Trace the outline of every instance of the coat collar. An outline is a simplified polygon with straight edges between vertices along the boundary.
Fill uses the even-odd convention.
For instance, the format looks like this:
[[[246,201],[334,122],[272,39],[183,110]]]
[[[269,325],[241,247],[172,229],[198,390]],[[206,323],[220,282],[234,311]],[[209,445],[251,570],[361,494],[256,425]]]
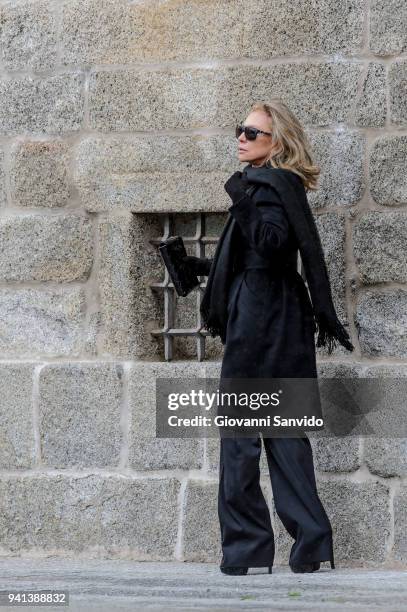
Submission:
[[[290,170],[281,168],[275,168],[271,166],[258,166],[260,167],[253,166],[249,163],[243,168],[242,174],[246,179],[248,181],[253,183],[270,184],[274,176],[278,173],[282,174],[288,178],[298,182],[303,182],[300,176],[294,172]]]

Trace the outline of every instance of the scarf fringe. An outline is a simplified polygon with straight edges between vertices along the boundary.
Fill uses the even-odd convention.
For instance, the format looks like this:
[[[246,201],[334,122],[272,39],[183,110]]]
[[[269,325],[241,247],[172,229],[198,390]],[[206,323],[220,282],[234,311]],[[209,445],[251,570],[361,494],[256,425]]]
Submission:
[[[215,338],[218,336],[222,337],[223,332],[219,326],[215,324],[210,322],[209,308],[207,307],[201,302],[200,310],[205,329],[210,333],[211,337]]]
[[[326,347],[329,356],[337,346],[338,342],[348,350],[353,352],[354,348],[347,331],[338,319],[332,323],[328,322],[323,318],[320,317],[316,322],[316,331],[318,332],[317,343],[317,347]]]
[[[221,331],[219,328],[219,327],[212,326],[205,324],[205,328],[210,334],[212,338],[219,336],[221,336]]]

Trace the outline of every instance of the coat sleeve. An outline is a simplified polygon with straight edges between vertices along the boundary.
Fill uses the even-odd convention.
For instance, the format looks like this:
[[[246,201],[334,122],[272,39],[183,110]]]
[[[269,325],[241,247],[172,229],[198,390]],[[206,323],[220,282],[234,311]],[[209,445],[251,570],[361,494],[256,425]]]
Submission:
[[[239,225],[242,232],[248,241],[251,247],[262,257],[268,259],[272,258],[275,253],[283,250],[287,245],[289,233],[289,222],[283,205],[276,190],[270,186],[262,186],[258,191],[256,202],[251,197],[246,196],[230,206],[228,210],[233,216]]]

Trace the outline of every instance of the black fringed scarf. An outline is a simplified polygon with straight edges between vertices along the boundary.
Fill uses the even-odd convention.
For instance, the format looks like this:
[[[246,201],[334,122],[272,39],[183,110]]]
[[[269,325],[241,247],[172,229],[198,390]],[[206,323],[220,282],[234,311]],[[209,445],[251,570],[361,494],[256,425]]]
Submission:
[[[248,194],[259,184],[268,184],[276,189],[285,208],[289,222],[295,233],[310,292],[317,332],[318,332],[317,347],[325,346],[330,355],[338,342],[350,351],[355,350],[348,333],[341,323],[337,316],[332,298],[330,283],[320,238],[301,178],[292,171],[264,166],[255,168],[249,164],[243,169],[242,178],[249,184]],[[229,289],[233,276],[234,257],[236,252],[235,243],[238,232],[237,222],[230,213],[218,242],[200,307],[200,311],[206,328],[212,337],[220,336],[222,343],[226,342],[227,309]],[[247,194],[247,206],[256,205]]]

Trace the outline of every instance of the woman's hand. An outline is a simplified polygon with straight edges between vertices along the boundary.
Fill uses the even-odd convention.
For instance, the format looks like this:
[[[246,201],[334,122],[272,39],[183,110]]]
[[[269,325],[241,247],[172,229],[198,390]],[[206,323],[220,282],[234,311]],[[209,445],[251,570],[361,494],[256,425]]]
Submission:
[[[246,194],[246,190],[248,186],[248,182],[243,176],[242,172],[237,171],[228,179],[224,186],[224,187],[228,194],[231,198],[233,202],[237,202],[248,194]]]
[[[183,265],[187,266],[188,267],[194,272],[200,261],[199,257],[187,255],[183,257],[181,261]]]
[[[202,258],[194,256],[187,255],[182,258],[181,263],[189,268],[192,272],[198,276],[204,275],[208,275],[210,270],[211,266],[213,260],[209,258]]]

